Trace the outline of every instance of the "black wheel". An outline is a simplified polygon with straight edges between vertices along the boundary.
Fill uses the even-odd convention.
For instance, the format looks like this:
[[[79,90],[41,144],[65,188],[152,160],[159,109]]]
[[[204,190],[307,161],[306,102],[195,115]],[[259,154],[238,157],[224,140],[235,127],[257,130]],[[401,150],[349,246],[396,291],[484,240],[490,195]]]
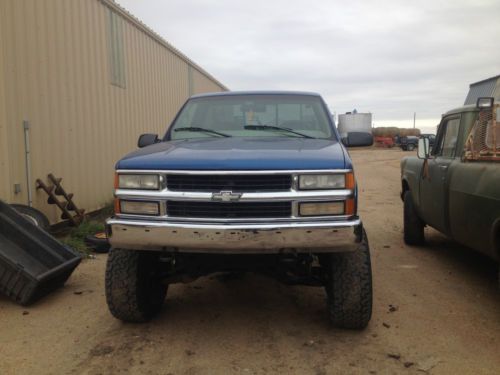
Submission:
[[[29,221],[36,226],[46,231],[50,231],[50,223],[47,217],[43,213],[36,209],[25,205],[17,204],[11,204],[12,209],[13,208]]]
[[[403,151],[407,151],[407,147],[408,146],[405,145],[401,146],[401,147]]]
[[[410,143],[410,144],[407,145],[407,150],[409,151],[413,151],[415,149],[415,145]]]
[[[404,240],[406,244],[411,245],[420,245],[424,244],[425,240],[424,235],[424,228],[425,224],[420,218],[417,214],[415,210],[413,200],[409,190],[404,193]]]
[[[159,276],[159,268],[158,253],[153,252],[117,249],[111,249],[108,257],[105,278],[105,291],[108,307],[112,315],[118,319],[128,322],[145,322],[149,320],[161,310],[167,292],[168,286],[164,284]]]
[[[105,233],[106,232],[100,232],[93,235],[87,235],[84,239],[85,244],[95,252],[98,253],[108,253],[110,248],[110,245],[107,237]]]
[[[326,269],[327,278],[325,287],[328,297],[327,302],[330,319],[333,325],[339,328],[354,329],[362,329],[366,327],[371,319],[372,311],[372,279],[370,253],[368,241],[365,231],[363,230],[362,235],[362,239],[357,250],[353,252],[343,253],[335,253],[327,254],[324,260],[324,265]]]

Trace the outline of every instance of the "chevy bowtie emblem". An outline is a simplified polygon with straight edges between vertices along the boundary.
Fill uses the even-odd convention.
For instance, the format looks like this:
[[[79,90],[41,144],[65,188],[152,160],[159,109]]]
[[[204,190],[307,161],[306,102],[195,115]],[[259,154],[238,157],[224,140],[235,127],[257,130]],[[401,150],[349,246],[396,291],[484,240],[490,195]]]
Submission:
[[[220,191],[222,192],[212,194],[212,200],[216,201],[229,202],[238,201],[243,193],[234,193],[231,191]]]

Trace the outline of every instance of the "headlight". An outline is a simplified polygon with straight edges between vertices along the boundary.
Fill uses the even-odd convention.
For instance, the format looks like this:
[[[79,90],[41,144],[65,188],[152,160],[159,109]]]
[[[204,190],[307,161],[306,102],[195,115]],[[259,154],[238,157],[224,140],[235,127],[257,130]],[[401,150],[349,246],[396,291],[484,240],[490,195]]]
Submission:
[[[159,206],[159,202],[154,202],[132,201],[120,200],[120,212],[124,214],[148,215],[153,215],[158,216],[160,213]]]
[[[160,175],[136,174],[118,174],[118,188],[125,189],[153,190],[159,190],[160,186]]]
[[[313,216],[336,215],[342,215],[346,212],[343,200],[338,202],[322,202],[300,203],[299,206],[299,214],[302,216]]]
[[[324,189],[342,189],[346,187],[346,174],[340,174],[316,175],[310,174],[312,175],[299,175],[299,189],[303,190]]]

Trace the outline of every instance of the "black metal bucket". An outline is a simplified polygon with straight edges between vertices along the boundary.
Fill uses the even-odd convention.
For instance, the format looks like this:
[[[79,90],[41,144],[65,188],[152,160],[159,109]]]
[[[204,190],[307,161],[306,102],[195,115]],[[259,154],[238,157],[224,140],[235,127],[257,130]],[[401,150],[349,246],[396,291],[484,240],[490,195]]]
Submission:
[[[15,301],[23,305],[28,305],[57,288],[63,285],[81,261],[81,257],[78,253],[62,244],[46,232],[33,224],[4,202],[0,201],[0,291]]]

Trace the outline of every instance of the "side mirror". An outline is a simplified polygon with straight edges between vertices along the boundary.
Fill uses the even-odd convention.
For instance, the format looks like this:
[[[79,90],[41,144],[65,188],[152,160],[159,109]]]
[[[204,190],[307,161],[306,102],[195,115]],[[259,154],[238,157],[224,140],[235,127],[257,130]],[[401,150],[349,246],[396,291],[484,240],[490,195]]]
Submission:
[[[418,158],[422,159],[426,159],[429,158],[430,152],[430,143],[428,138],[424,137],[418,140],[418,150],[417,154]]]
[[[137,144],[139,148],[142,148],[159,142],[158,135],[156,134],[141,134],[139,138]]]
[[[481,109],[488,108],[492,108],[494,104],[494,98],[492,97],[480,97],[477,99],[476,106],[477,108]]]

